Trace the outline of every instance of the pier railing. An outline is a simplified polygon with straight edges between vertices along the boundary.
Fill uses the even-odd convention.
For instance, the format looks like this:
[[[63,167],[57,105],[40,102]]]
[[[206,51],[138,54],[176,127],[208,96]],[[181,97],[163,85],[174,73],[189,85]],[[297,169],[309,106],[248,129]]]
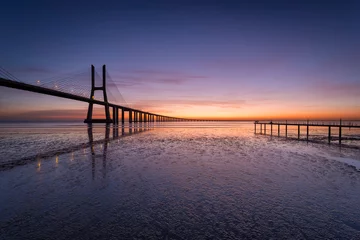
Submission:
[[[285,128],[285,133],[284,135],[287,139],[288,135],[288,126],[297,126],[297,139],[300,139],[300,127],[305,125],[306,129],[306,140],[309,141],[309,135],[310,127],[322,127],[327,128],[328,134],[328,143],[330,144],[333,137],[331,133],[333,128],[338,128],[338,139],[340,146],[343,138],[342,133],[342,128],[360,128],[360,124],[352,121],[342,121],[344,120],[336,121],[311,121],[307,120],[305,121],[254,121],[254,131],[256,135],[258,133],[257,128],[259,124],[260,130],[260,134],[267,134],[267,126],[270,126],[270,135],[273,136],[273,126],[275,125],[277,128],[277,135],[281,137],[281,127]]]

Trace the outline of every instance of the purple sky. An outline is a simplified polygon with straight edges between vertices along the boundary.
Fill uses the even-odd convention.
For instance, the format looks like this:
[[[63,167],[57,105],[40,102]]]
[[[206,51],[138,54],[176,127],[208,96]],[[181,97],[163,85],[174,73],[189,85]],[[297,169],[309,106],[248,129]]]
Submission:
[[[120,92],[130,106],[174,116],[231,119],[278,118],[360,118],[360,6],[359,1],[332,1],[328,3],[321,1],[264,1],[87,1],[74,3],[70,1],[55,3],[44,1],[13,1],[6,3],[0,8],[1,28],[1,57],[0,65],[23,81],[31,83],[70,72],[90,71],[91,63],[100,68],[104,63]],[[4,88],[0,88],[0,120],[36,119],[69,118],[85,118],[86,104]],[[91,82],[86,74],[78,82]]]

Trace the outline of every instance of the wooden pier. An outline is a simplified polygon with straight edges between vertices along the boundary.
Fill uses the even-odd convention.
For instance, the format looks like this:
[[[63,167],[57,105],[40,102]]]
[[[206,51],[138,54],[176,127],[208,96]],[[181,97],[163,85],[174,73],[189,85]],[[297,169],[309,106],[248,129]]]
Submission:
[[[342,128],[360,128],[360,125],[351,123],[350,121],[344,122],[340,119],[341,120],[336,122],[334,121],[323,121],[325,122],[316,121],[310,122],[309,120],[305,121],[254,121],[254,131],[257,135],[257,125],[260,125],[260,134],[267,135],[266,130],[267,132],[267,126],[270,126],[270,135],[273,136],[273,126],[277,126],[277,136],[281,137],[281,127],[285,128],[285,132],[284,137],[287,138],[288,136],[288,126],[297,126],[297,139],[300,140],[300,127],[306,127],[306,141],[309,141],[309,135],[310,127],[322,127],[327,128],[328,135],[327,137],[330,145],[332,137],[331,132],[333,128],[338,128],[338,139],[340,146],[342,142]]]

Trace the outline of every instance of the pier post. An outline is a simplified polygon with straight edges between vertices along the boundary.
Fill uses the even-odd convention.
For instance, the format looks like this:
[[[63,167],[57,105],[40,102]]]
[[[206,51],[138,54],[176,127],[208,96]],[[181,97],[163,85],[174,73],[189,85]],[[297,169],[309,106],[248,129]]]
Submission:
[[[271,120],[270,126],[271,124],[271,137],[272,135],[273,129],[273,125]]]
[[[285,136],[287,139],[287,132],[288,128],[287,121],[286,119],[285,128]]]
[[[328,129],[328,142],[330,145],[331,141],[331,126],[329,126]]]
[[[256,127],[257,123],[255,121],[254,123],[254,132],[256,135]]]
[[[264,135],[266,135],[266,123],[264,123]]]
[[[112,107],[113,112],[112,110],[112,112],[113,116],[112,114],[113,119],[111,120],[113,120],[113,124],[117,123],[116,122],[116,118],[115,114],[116,116],[115,107]]]
[[[280,136],[280,124],[278,124],[278,136]]]
[[[309,120],[307,120],[307,142],[309,139]]]
[[[341,141],[342,135],[342,129],[341,124],[342,126],[342,121],[340,118],[339,132],[339,143],[341,146],[342,139]]]
[[[300,138],[300,124],[298,124],[298,141]]]
[[[262,134],[262,123],[260,123],[260,134]]]

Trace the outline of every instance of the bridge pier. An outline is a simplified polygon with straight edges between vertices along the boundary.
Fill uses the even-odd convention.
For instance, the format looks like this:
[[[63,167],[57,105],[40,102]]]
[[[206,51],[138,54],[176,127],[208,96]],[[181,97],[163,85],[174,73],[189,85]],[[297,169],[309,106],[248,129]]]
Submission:
[[[119,109],[117,106],[116,111],[116,123],[118,126],[119,122]]]
[[[132,120],[132,110],[127,111],[129,112],[129,120],[128,118],[129,123],[130,123],[134,122]]]
[[[112,118],[113,121],[113,124],[116,124],[116,118],[115,107],[112,107],[112,111],[113,109],[112,113],[113,111],[112,116],[113,120]]]
[[[106,67],[104,64],[102,70],[103,71],[102,76],[102,86],[100,87],[95,87],[95,68],[92,64],[91,67],[91,91],[90,100],[88,108],[87,118],[84,121],[84,123],[112,123],[113,121],[110,117],[109,103],[108,102],[106,90]],[[102,90],[103,92],[103,96],[105,105],[104,106],[106,119],[94,119],[92,118],[93,112],[93,108],[94,92],[97,90]]]
[[[125,112],[123,108],[121,108],[121,112],[122,118],[121,116],[122,124],[123,126],[125,122]]]

